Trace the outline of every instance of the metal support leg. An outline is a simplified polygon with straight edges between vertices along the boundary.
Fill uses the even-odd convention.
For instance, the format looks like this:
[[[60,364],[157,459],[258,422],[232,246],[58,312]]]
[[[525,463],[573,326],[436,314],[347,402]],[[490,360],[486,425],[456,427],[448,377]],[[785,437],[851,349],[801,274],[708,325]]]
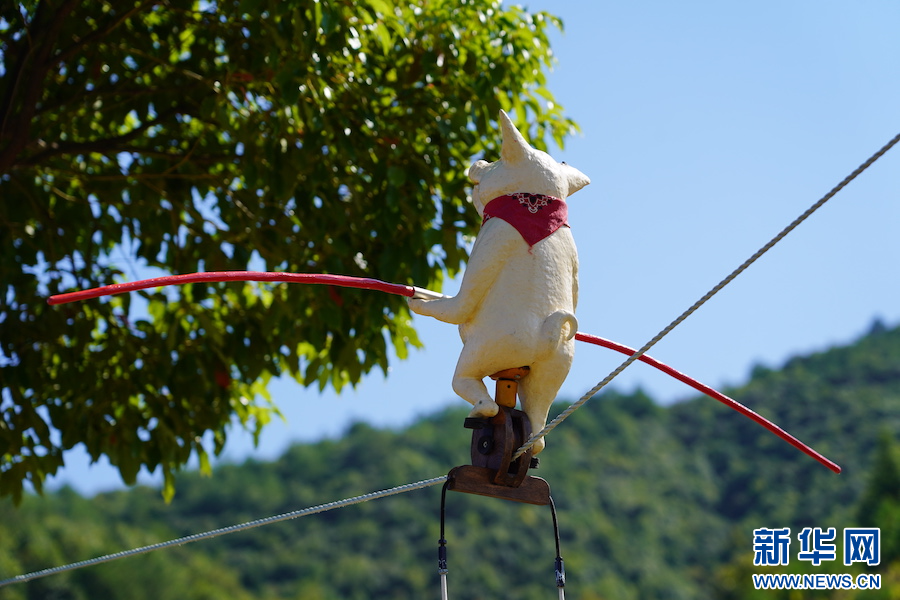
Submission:
[[[438,560],[441,591],[441,600],[448,600],[447,581],[448,566],[447,563],[447,554],[445,534],[445,503],[449,480],[442,486],[440,514],[440,534],[438,554]]]
[[[550,503],[555,538],[556,550],[555,568],[556,584],[558,591],[559,600],[565,600],[565,575],[564,562],[561,556],[560,547],[560,537],[556,509],[551,496]]]

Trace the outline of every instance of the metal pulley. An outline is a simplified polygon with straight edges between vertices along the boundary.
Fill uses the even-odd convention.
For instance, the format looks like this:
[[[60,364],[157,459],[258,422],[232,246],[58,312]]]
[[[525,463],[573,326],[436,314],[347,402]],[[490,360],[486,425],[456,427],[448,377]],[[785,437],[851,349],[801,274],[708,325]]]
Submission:
[[[558,523],[549,485],[544,479],[527,475],[528,469],[538,467],[538,460],[530,449],[514,460],[514,453],[527,442],[532,432],[530,422],[525,413],[515,408],[518,382],[529,374],[528,366],[501,371],[491,376],[496,382],[495,402],[500,406],[496,416],[488,418],[466,418],[464,426],[473,430],[470,452],[472,464],[455,467],[450,472],[442,490],[440,514],[439,567],[442,600],[447,600],[447,551],[444,533],[446,492],[450,490],[537,505],[547,505],[551,507],[556,545],[555,577],[560,600],[564,600],[565,577],[563,560],[560,555]]]
[[[529,374],[528,366],[500,371],[490,377],[496,381],[495,401],[500,408],[496,416],[487,418],[466,418],[465,427],[473,430],[471,449],[472,466],[486,468],[495,472],[490,481],[498,486],[519,487],[525,479],[528,469],[537,467],[537,459],[533,457],[530,449],[514,460],[513,454],[530,438],[532,431],[530,422],[525,413],[515,408],[518,382]]]

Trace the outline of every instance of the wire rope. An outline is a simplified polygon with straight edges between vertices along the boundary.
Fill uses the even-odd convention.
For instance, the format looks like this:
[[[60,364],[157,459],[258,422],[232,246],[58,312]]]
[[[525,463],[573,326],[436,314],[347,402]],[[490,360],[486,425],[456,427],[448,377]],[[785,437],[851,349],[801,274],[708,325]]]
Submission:
[[[31,580],[142,554],[171,547],[209,539],[274,523],[324,512],[356,504],[425,488],[444,483],[448,478],[442,476],[403,485],[392,488],[315,506],[286,513],[179,538],[168,541],[98,557],[78,562],[33,572],[0,581],[0,587],[18,583],[23,583]]]
[[[623,371],[641,357],[669,333],[743,272],[753,263],[795,229],[829,200],[900,141],[899,133],[815,203],[716,285],[609,374],[577,401],[568,407],[538,432],[534,434],[514,453],[514,459],[522,455],[595,395]]]

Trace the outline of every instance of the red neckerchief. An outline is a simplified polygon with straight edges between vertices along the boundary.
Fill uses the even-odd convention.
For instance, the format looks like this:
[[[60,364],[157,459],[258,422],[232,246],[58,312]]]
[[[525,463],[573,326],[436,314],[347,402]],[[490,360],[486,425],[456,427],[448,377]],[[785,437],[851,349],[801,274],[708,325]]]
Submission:
[[[483,212],[483,226],[491,217],[497,217],[513,226],[522,236],[529,245],[529,249],[561,227],[568,227],[566,203],[560,199],[546,195],[526,193],[515,193],[495,198],[486,205]]]

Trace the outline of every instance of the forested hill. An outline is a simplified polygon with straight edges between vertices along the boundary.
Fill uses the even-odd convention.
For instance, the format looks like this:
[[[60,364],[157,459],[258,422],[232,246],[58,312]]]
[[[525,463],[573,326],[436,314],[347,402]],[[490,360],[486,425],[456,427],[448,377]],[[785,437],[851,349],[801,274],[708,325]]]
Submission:
[[[787,592],[754,591],[749,574],[766,569],[753,566],[753,528],[791,527],[795,534],[805,527],[879,526],[882,534],[882,591],[820,592],[816,597],[878,599],[900,595],[900,471],[893,440],[900,429],[900,330],[877,325],[855,344],[793,359],[777,371],[757,367],[746,386],[725,391],[843,466],[838,476],[741,415],[704,396],[663,408],[643,394],[607,393],[584,406],[551,434],[537,474],[549,480],[557,504],[568,577],[567,598],[586,600],[787,598]],[[444,474],[453,466],[468,462],[469,431],[463,428],[464,407],[427,417],[400,432],[356,425],[341,439],[294,446],[275,462],[217,467],[211,479],[190,473],[179,477],[177,497],[167,506],[157,490],[141,488],[84,499],[70,490],[3,505],[0,520],[0,579]],[[0,599],[361,599],[417,599],[439,597],[436,557],[440,486],[3,588]],[[555,597],[552,530],[549,509],[451,492],[448,497],[449,584],[453,599]],[[802,573],[857,572],[860,566],[844,567],[839,560],[816,567],[801,562],[765,572]]]

